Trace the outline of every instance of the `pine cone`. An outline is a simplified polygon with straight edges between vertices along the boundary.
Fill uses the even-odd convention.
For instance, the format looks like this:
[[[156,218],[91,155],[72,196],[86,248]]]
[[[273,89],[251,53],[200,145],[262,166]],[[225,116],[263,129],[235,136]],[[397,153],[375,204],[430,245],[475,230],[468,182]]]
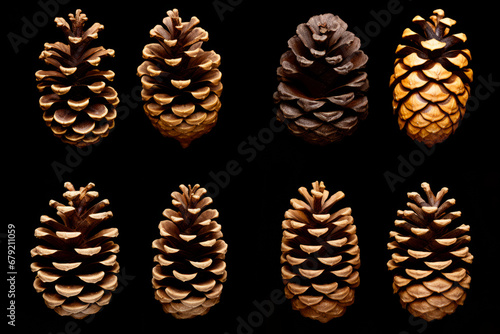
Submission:
[[[158,263],[153,269],[153,277],[152,281],[155,292],[155,298],[161,302],[164,311],[179,319],[186,319],[205,314],[209,311],[211,307],[219,302],[224,282],[227,276],[225,260],[227,245],[222,239],[221,226],[214,220],[219,215],[217,210],[205,208],[212,203],[211,197],[205,196],[206,190],[198,185],[193,187],[180,185],[181,192],[172,192],[172,203],[177,210],[167,209],[162,213],[167,219],[160,222],[159,227],[161,237],[153,242],[153,248],[158,249],[159,253],[154,257],[154,261]]]
[[[308,142],[323,145],[338,141],[354,132],[360,120],[366,119],[368,112],[368,100],[365,94],[368,88],[367,73],[361,70],[369,59],[360,49],[360,40],[352,32],[346,31],[347,25],[342,19],[332,14],[312,16],[306,24],[300,24],[297,29],[297,34],[288,41],[289,50],[284,53],[279,61],[281,65],[277,71],[279,83],[277,91],[274,95],[275,103],[279,103],[277,115],[278,120],[284,122],[292,133],[303,138]]]
[[[290,201],[293,208],[285,212],[285,219],[282,224],[283,231],[281,263],[282,263],[282,276],[285,287],[285,296],[291,300],[293,308],[300,311],[303,316],[325,323],[334,318],[342,316],[345,312],[347,306],[354,304],[354,288],[359,285],[359,278],[360,256],[355,226],[351,214],[351,208],[344,208],[332,213],[331,209],[340,199],[344,198],[344,193],[340,191],[329,197],[329,193],[325,188],[324,184],[316,182],[312,183],[313,188],[310,195],[305,187],[299,188],[299,193],[304,197],[305,201],[294,199]]]
[[[110,129],[114,127],[116,115],[116,107],[119,102],[116,91],[111,87],[106,85],[106,81],[112,81],[115,74],[111,70],[103,71],[96,68],[99,64],[102,58],[114,57],[114,50],[101,47],[88,48],[92,41],[98,37],[98,32],[105,28],[102,24],[94,23],[89,29],[84,30],[84,25],[88,17],[78,9],[75,15],[69,14],[71,26],[62,17],[58,17],[54,20],[67,38],[68,45],[61,42],[44,44],[45,49],[39,57],[54,68],[50,70],[40,70],[36,72],[37,86],[42,95],[39,101],[40,106],[43,111],[43,119],[53,132],[55,136],[61,138],[63,142],[79,146],[84,146],[96,143],[108,135]]]
[[[470,84],[473,79],[473,71],[467,67],[472,56],[468,49],[462,49],[463,45],[467,38],[465,34],[461,33],[450,35],[450,28],[457,22],[449,18],[444,18],[444,11],[439,9],[434,11],[431,17],[432,22],[426,21],[418,15],[412,20],[425,32],[423,36],[407,28],[403,33],[403,38],[409,43],[398,45],[396,52],[397,57],[393,74],[390,80],[390,86],[393,90],[393,108],[398,117],[398,122],[400,129],[404,128],[409,136],[413,139],[421,142],[430,147],[447,139],[457,128],[464,115],[466,108],[466,104],[470,94]]]
[[[101,212],[110,202],[105,199],[93,205],[90,203],[99,196],[96,191],[89,191],[95,186],[92,182],[76,191],[71,183],[66,182],[64,186],[68,190],[63,195],[68,201],[67,206],[51,199],[50,206],[55,208],[62,221],[58,221],[45,215],[41,216],[41,222],[47,227],[40,227],[35,230],[35,236],[44,242],[31,250],[31,255],[37,261],[32,263],[31,270],[37,274],[34,283],[34,288],[38,293],[43,292],[43,298],[47,306],[63,316],[70,316],[76,319],[81,319],[100,310],[103,305],[109,304],[112,294],[117,286],[117,275],[119,268],[115,254],[119,252],[119,246],[111,240],[118,235],[118,228],[102,228],[101,224],[112,216],[112,211]]]
[[[163,136],[175,138],[185,148],[189,146],[192,141],[207,133],[215,126],[221,104],[219,98],[222,92],[221,74],[218,68],[220,61],[220,56],[213,51],[203,51],[201,47],[204,41],[208,41],[208,34],[204,29],[195,26],[199,23],[199,19],[193,16],[189,22],[182,22],[177,9],[166,12],[169,16],[163,19],[164,26],[160,25],[155,26],[150,32],[150,36],[155,38],[159,42],[146,45],[143,50],[143,56],[146,60],[137,68],[143,86],[142,97],[145,102],[144,109],[146,114],[154,126]]]
[[[409,210],[397,212],[399,219],[394,222],[397,230],[390,233],[390,237],[395,239],[388,244],[388,249],[392,251],[392,258],[388,263],[388,267],[393,273],[394,277],[393,286],[394,292],[399,294],[401,303],[413,316],[422,318],[428,321],[442,318],[447,314],[453,313],[459,305],[463,305],[466,295],[465,289],[469,289],[471,278],[469,274],[468,265],[472,263],[473,258],[467,246],[471,238],[466,234],[471,227],[463,224],[459,225],[457,218],[461,216],[461,211],[448,212],[449,208],[455,204],[455,199],[449,199],[442,202],[444,195],[448,192],[448,188],[443,188],[435,196],[426,182],[421,184],[427,196],[427,202],[416,192],[408,193],[408,197],[415,203],[408,203]]]

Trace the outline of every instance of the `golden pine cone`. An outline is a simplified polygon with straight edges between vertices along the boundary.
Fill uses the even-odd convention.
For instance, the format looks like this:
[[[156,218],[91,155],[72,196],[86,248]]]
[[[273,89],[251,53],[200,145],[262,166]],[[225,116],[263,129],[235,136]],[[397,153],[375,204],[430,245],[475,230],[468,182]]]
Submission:
[[[159,222],[159,229],[161,237],[153,242],[152,247],[158,250],[158,254],[154,256],[154,261],[158,263],[153,269],[153,277],[152,281],[155,292],[155,298],[161,302],[164,311],[179,319],[187,319],[206,314],[212,306],[219,302],[223,286],[227,276],[225,258],[227,250],[227,245],[222,239],[221,227],[214,219],[219,215],[217,209],[208,209],[207,206],[212,203],[212,199],[206,195],[206,190],[198,185],[192,186],[179,185],[182,193],[172,192],[172,203],[177,209],[167,209],[162,213],[167,219]]]
[[[276,118],[286,124],[291,133],[313,144],[324,145],[338,141],[351,134],[357,129],[359,121],[365,119],[368,114],[368,100],[365,94],[369,85],[366,72],[362,70],[368,61],[366,54],[360,48],[360,40],[351,32],[347,31],[347,24],[338,16],[330,14],[312,16],[307,23],[300,24],[297,28],[297,34],[288,40],[288,45],[290,49],[281,56],[280,65],[277,71],[279,83],[277,90],[274,94],[275,103],[279,104]]]
[[[470,226],[459,223],[457,218],[461,216],[461,211],[448,211],[455,203],[455,199],[449,199],[443,202],[444,195],[448,192],[448,188],[442,188],[435,196],[432,192],[428,183],[422,183],[422,187],[427,195],[426,201],[416,192],[408,193],[408,197],[413,201],[408,203],[409,210],[400,210],[396,213],[400,219],[395,221],[396,231],[389,232],[392,240],[388,245],[388,249],[392,251],[392,258],[387,264],[389,269],[394,275],[393,285],[394,293],[399,294],[401,305],[413,315],[429,321],[442,318],[448,314],[454,313],[457,307],[463,304],[466,297],[466,289],[470,289],[470,278],[468,267],[472,262],[473,258],[467,246],[470,240],[469,232]]]
[[[90,190],[96,185],[90,183],[76,191],[71,183],[66,182],[64,186],[67,190],[63,195],[68,202],[67,206],[51,199],[50,206],[56,209],[62,221],[57,220],[45,215],[41,216],[41,223],[46,226],[35,229],[35,236],[44,242],[31,250],[31,255],[35,261],[31,265],[31,270],[37,274],[34,283],[35,290],[42,295],[46,305],[62,316],[70,316],[76,319],[81,319],[100,310],[103,305],[109,304],[112,294],[118,284],[117,275],[119,268],[116,255],[119,251],[119,246],[112,241],[118,234],[118,228],[104,228],[100,225],[113,216],[111,211],[101,212],[110,202],[106,199],[95,204],[91,204],[98,196],[98,192]]]
[[[390,80],[390,86],[393,90],[393,108],[398,117],[398,122],[400,129],[405,129],[408,135],[413,139],[421,142],[430,147],[447,139],[458,127],[466,111],[466,104],[470,94],[470,84],[473,80],[473,71],[468,67],[471,56],[470,50],[461,48],[467,37],[462,33],[450,34],[450,28],[457,22],[449,18],[445,18],[443,10],[437,9],[431,17],[432,22],[426,21],[418,15],[412,20],[424,31],[424,37],[408,28],[403,33],[403,37],[408,43],[398,45],[396,52],[397,57],[394,68],[394,72]]]
[[[63,18],[58,17],[54,20],[67,38],[67,44],[61,42],[51,43],[45,43],[44,50],[39,57],[53,69],[47,70],[40,70],[36,72],[37,88],[42,94],[39,103],[42,110],[44,110],[43,119],[53,132],[55,136],[60,138],[63,142],[79,146],[84,146],[97,143],[104,137],[108,136],[110,129],[114,127],[117,113],[115,108],[119,102],[116,91],[105,82],[112,81],[115,75],[113,71],[97,69],[102,58],[114,57],[114,50],[101,47],[89,47],[93,40],[98,39],[98,32],[105,28],[102,24],[95,23],[88,29],[83,29],[88,17],[78,9],[75,14],[69,14],[71,25]]]
[[[192,141],[209,132],[216,124],[221,103],[219,99],[222,92],[221,73],[218,69],[220,62],[220,56],[213,51],[205,51],[201,49],[203,42],[208,40],[208,34],[204,29],[195,26],[199,23],[199,19],[193,16],[189,22],[182,22],[177,9],[167,11],[167,16],[163,21],[163,25],[157,25],[150,32],[150,36],[155,38],[158,43],[147,44],[144,48],[142,55],[146,59],[138,68],[138,74],[141,78],[143,88],[142,95],[145,112],[155,128],[164,136],[173,138],[179,141],[182,147],[187,148]]]
[[[285,219],[282,224],[283,232],[281,261],[282,265],[282,276],[285,287],[285,296],[291,300],[292,307],[304,316],[325,323],[334,318],[342,316],[345,312],[347,307],[354,303],[354,290],[359,284],[360,255],[356,230],[351,213],[351,208],[344,208],[332,213],[332,207],[346,195],[340,191],[330,196],[323,183],[317,181],[312,184],[313,188],[309,193],[305,187],[299,188],[299,192],[306,201],[294,199],[290,201],[293,208],[288,210],[285,214]]]

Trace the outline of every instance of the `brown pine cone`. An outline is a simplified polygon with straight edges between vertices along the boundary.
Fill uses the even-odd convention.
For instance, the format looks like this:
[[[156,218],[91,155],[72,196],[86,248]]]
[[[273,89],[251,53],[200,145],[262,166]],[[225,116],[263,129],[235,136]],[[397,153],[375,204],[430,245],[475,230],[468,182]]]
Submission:
[[[39,103],[42,110],[44,110],[43,119],[53,132],[55,136],[61,138],[63,142],[79,146],[84,146],[97,143],[109,134],[109,130],[115,126],[116,107],[119,102],[116,91],[105,83],[113,80],[115,73],[109,70],[104,71],[97,69],[102,58],[114,57],[114,50],[101,47],[89,47],[92,41],[98,38],[98,32],[105,28],[100,23],[94,23],[89,29],[85,30],[84,25],[88,17],[78,9],[75,14],[69,14],[71,25],[64,18],[58,17],[54,20],[67,38],[67,44],[60,42],[44,44],[45,49],[39,57],[53,68],[49,70],[40,70],[36,72],[37,88],[42,94]]]
[[[50,206],[56,209],[60,221],[45,215],[41,216],[40,222],[46,226],[35,229],[35,236],[44,242],[31,250],[31,255],[35,261],[31,266],[31,270],[36,273],[34,288],[39,293],[43,293],[43,298],[47,306],[62,316],[70,316],[76,319],[81,319],[100,310],[103,305],[109,304],[112,294],[118,284],[117,275],[119,268],[116,255],[119,251],[119,246],[112,241],[118,234],[118,228],[104,228],[100,226],[113,215],[111,211],[102,211],[110,202],[106,199],[95,204],[91,204],[98,196],[97,191],[90,191],[95,186],[92,182],[76,191],[71,183],[66,182],[64,186],[68,189],[63,195],[68,202],[67,206],[51,199]]]
[[[354,290],[359,284],[359,278],[360,256],[355,226],[351,214],[351,208],[343,208],[333,213],[332,207],[346,195],[340,191],[330,196],[323,183],[315,181],[309,195],[309,191],[304,187],[299,188],[299,192],[306,201],[294,199],[290,201],[293,208],[285,212],[285,219],[282,224],[283,232],[281,264],[282,262],[282,276],[285,287],[285,295],[291,302],[294,309],[299,311],[303,316],[325,323],[334,318],[342,316],[345,312],[347,307],[354,303]]]
[[[163,136],[173,138],[179,141],[182,147],[187,148],[192,141],[207,133],[215,126],[221,104],[219,98],[222,92],[221,74],[218,68],[220,64],[220,56],[213,51],[205,51],[201,49],[203,42],[208,40],[208,34],[204,29],[195,26],[200,22],[195,16],[188,22],[182,22],[177,9],[166,12],[168,16],[163,20],[163,25],[157,25],[150,31],[150,35],[156,39],[158,43],[149,44],[144,47],[143,56],[146,60],[137,69],[143,86],[142,97],[145,102],[144,109],[146,114],[154,126]]]
[[[288,41],[289,50],[284,53],[280,60],[280,66],[277,71],[279,83],[277,91],[274,95],[275,103],[279,104],[277,118],[286,124],[289,130],[295,135],[301,137],[311,143],[322,145],[338,141],[354,132],[358,125],[359,121],[365,119],[368,113],[368,100],[365,94],[368,89],[367,73],[362,70],[365,66],[368,58],[360,48],[360,40],[351,32],[347,31],[347,24],[337,16],[330,14],[324,14],[311,17],[308,22],[297,27],[297,34]]]
[[[450,34],[451,27],[457,22],[449,18],[445,18],[443,10],[438,9],[434,11],[430,22],[417,15],[413,20],[424,33],[424,37],[408,28],[402,34],[407,43],[398,45],[396,52],[397,57],[394,68],[394,72],[390,80],[390,86],[393,90],[393,108],[398,117],[398,123],[401,130],[405,129],[410,138],[422,142],[429,147],[442,142],[455,132],[466,111],[466,104],[470,94],[470,85],[473,79],[473,71],[468,67],[471,56],[469,49],[463,49],[463,45],[467,38],[463,33]]]
[[[413,316],[422,318],[428,321],[442,318],[448,314],[454,313],[458,305],[462,305],[466,297],[466,289],[470,288],[469,266],[473,259],[468,247],[470,236],[466,234],[471,229],[469,225],[459,223],[460,211],[448,211],[455,203],[455,199],[449,199],[443,202],[444,195],[448,192],[448,188],[442,188],[435,196],[431,190],[429,184],[421,183],[427,197],[426,201],[416,192],[408,193],[408,197],[413,201],[408,203],[409,210],[400,210],[396,213],[400,219],[395,221],[396,231],[390,232],[390,236],[393,240],[388,245],[388,249],[392,251],[392,259],[387,263],[389,270],[394,274],[393,289],[399,295],[402,306],[410,312]]]
[[[155,292],[155,298],[161,302],[164,311],[179,319],[186,319],[207,314],[211,307],[219,302],[223,286],[227,276],[225,260],[227,245],[222,239],[221,227],[214,219],[219,215],[217,209],[208,209],[207,206],[212,203],[212,199],[205,195],[207,190],[197,185],[193,187],[183,185],[179,186],[182,192],[172,192],[172,203],[177,209],[167,209],[162,213],[167,219],[160,222],[159,227],[161,237],[153,242],[153,247],[159,251],[153,260],[158,263],[153,269],[153,277],[152,281]]]

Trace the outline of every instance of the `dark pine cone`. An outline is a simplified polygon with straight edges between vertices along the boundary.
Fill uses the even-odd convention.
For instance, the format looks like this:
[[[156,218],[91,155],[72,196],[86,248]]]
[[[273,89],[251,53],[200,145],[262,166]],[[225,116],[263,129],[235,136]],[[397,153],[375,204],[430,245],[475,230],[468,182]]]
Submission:
[[[369,86],[366,72],[362,71],[368,59],[364,52],[359,50],[360,40],[352,32],[346,31],[348,25],[337,16],[330,14],[312,16],[308,22],[297,27],[297,34],[288,41],[289,50],[282,55],[277,73],[280,82],[274,96],[275,102],[279,104],[277,118],[286,123],[292,133],[303,138],[309,142],[322,145],[338,141],[354,132],[360,120],[365,119],[368,113],[368,100],[365,94]]]

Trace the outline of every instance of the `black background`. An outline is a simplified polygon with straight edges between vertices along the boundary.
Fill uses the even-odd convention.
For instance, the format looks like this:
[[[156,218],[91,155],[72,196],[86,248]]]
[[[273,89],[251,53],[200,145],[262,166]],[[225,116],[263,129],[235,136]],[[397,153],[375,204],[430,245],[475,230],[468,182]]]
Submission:
[[[498,265],[498,148],[498,86],[484,86],[486,81],[500,82],[496,45],[498,27],[492,2],[418,1],[400,0],[397,12],[377,22],[375,13],[385,10],[391,1],[218,1],[233,4],[220,17],[211,1],[72,1],[59,5],[57,16],[64,16],[80,7],[92,23],[99,22],[106,27],[95,44],[116,50],[116,56],[100,65],[117,73],[112,85],[119,93],[122,109],[113,132],[98,145],[77,153],[54,136],[42,120],[34,74],[44,66],[38,58],[45,42],[54,42],[64,37],[51,18],[15,52],[4,36],[3,81],[3,151],[4,179],[7,183],[2,206],[8,222],[16,226],[16,329],[20,333],[115,333],[140,331],[230,333],[324,333],[341,332],[362,333],[498,333],[499,290],[496,269]],[[281,130],[274,121],[272,94],[277,86],[276,69],[296,26],[314,15],[329,12],[337,14],[353,29],[367,32],[370,39],[363,51],[370,57],[367,68],[370,84],[369,115],[353,136],[326,147],[315,147]],[[331,193],[341,189],[347,195],[339,206],[351,206],[357,227],[361,252],[360,286],[356,291],[356,300],[343,317],[324,324],[304,318],[286,302],[274,306],[273,313],[260,319],[255,301],[269,300],[272,291],[282,291],[279,257],[283,214],[300,186],[309,187],[312,181],[323,180]],[[30,249],[38,245],[33,233],[42,214],[56,215],[48,205],[50,198],[62,201],[63,181],[71,181],[77,188],[93,181],[102,198],[109,198],[114,216],[109,225],[119,227],[119,262],[125,279],[110,303],[97,316],[81,321],[59,316],[47,307],[32,286],[34,275],[30,270]],[[408,191],[420,191],[424,180],[436,191],[446,185],[463,214],[461,220],[471,226],[471,251],[475,257],[471,270],[472,286],[464,305],[452,315],[430,323],[411,318],[391,289],[392,278],[385,265],[390,256],[386,247],[397,209],[405,209]],[[448,16],[458,21],[452,31],[466,33],[474,72],[473,94],[478,89],[478,98],[455,135],[430,151],[423,151],[399,129],[391,108],[391,92],[388,86],[396,47],[415,14],[427,19],[436,8],[443,8]],[[224,88],[219,120],[214,129],[184,150],[174,139],[163,138],[149,123],[137,98],[141,84],[136,74],[144,44],[150,43],[149,32],[174,7],[185,21],[196,15],[211,38],[203,47],[220,53]],[[150,243],[159,236],[157,226],[163,210],[171,205],[170,193],[182,183],[207,185],[216,175],[227,184],[211,188],[228,251],[227,256],[228,277],[220,302],[204,317],[179,321],[164,313],[152,294],[151,275],[154,254]],[[21,36],[25,17],[29,22],[42,10],[38,2],[10,2],[4,10],[5,36],[12,32]],[[404,180],[391,189],[385,178],[387,172],[397,174],[402,160],[415,162],[411,170],[402,170]],[[228,163],[238,165],[229,180],[223,178]],[[54,169],[54,163],[72,168],[58,177]],[[5,238],[1,248],[7,253]],[[241,325],[242,321],[256,325]],[[6,297],[7,288],[0,293]]]

